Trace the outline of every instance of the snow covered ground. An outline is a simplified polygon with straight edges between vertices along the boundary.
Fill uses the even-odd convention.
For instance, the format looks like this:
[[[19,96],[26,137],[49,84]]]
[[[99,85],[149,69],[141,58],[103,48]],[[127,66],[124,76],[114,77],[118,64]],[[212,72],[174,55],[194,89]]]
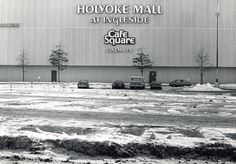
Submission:
[[[13,84],[11,89],[9,89],[9,84],[4,85],[0,85],[0,108],[9,108],[9,110],[20,109],[27,110],[66,111],[96,112],[117,113],[135,113],[152,114],[175,115],[210,116],[214,115],[219,116],[229,116],[236,117],[235,107],[236,109],[236,97],[225,94],[220,95],[202,94],[195,94],[191,95],[187,94],[179,94],[172,92],[167,92],[147,90],[111,90],[111,84],[92,84],[91,87],[96,89],[77,89],[75,83],[63,84],[55,84],[47,83],[45,84],[34,84],[31,89],[31,84],[23,85],[25,84]],[[218,88],[213,88],[210,84],[205,86],[196,86],[192,88],[184,88],[190,90],[203,90],[203,88],[209,90],[213,89],[218,91]]]
[[[205,84],[197,84],[194,86],[189,88],[185,88],[185,90],[194,91],[224,91],[222,89],[218,88],[213,85],[209,83]]]
[[[163,145],[173,148],[178,148],[182,151],[188,148],[194,148],[211,144],[224,146],[230,145],[233,151],[236,147],[236,97],[226,94],[219,95],[200,93],[189,94],[177,93],[170,90],[166,91],[140,90],[111,90],[111,84],[101,84],[95,83],[91,84],[91,89],[76,89],[76,83],[63,83],[59,84],[49,83],[15,83],[11,84],[3,82],[0,86],[0,142],[8,143],[15,143],[14,139],[26,136],[23,141],[27,141],[43,145],[46,149],[39,149],[36,155],[31,151],[32,145],[24,151],[16,152],[7,150],[16,148],[8,145],[1,146],[0,157],[6,163],[7,155],[13,157],[16,155],[25,158],[20,160],[26,162],[31,158],[36,159],[38,152],[40,156],[44,155],[53,160],[51,162],[67,160],[69,162],[81,161],[83,156],[78,157],[78,153],[85,155],[91,154],[101,156],[95,152],[78,150],[72,146],[69,148],[62,144],[64,142],[101,144],[104,149],[111,147],[113,143],[121,145],[122,149],[130,150],[130,145],[135,144],[147,146],[151,144],[158,146]],[[159,163],[158,158],[148,157],[145,162],[144,158],[137,159],[135,155],[128,163]],[[91,156],[84,159],[97,163],[114,163],[117,161],[106,157],[93,161]],[[207,90],[211,91],[217,89],[208,84],[204,86],[196,86],[187,89],[192,90]],[[172,154],[165,160],[160,163],[170,163],[178,161],[170,158]],[[147,155],[151,155],[146,152],[141,151],[136,154]],[[187,160],[180,159],[183,164]],[[61,145],[58,149],[54,145]],[[36,162],[41,160],[37,158]],[[6,136],[11,137],[6,139]],[[73,153],[77,151],[76,155]]]
[[[221,88],[223,89],[236,90],[236,84],[221,84],[220,87]]]

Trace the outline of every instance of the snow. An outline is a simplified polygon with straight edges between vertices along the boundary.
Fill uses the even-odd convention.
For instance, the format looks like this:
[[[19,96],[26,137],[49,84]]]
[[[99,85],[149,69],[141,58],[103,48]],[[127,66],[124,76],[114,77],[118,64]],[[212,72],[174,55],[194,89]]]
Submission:
[[[53,112],[66,112],[70,111],[83,112],[87,114],[96,113],[130,114],[143,115],[143,114],[152,115],[190,116],[202,116],[236,118],[236,98],[230,95],[226,95],[192,94],[194,95],[161,92],[157,92],[149,90],[111,90],[111,84],[105,83],[100,84],[96,83],[90,85],[94,89],[76,89],[76,83],[60,84],[46,83],[28,84],[14,83],[10,89],[8,84],[0,84],[0,109],[10,112],[17,110],[24,112],[34,111]],[[192,127],[188,125],[163,126],[157,125],[153,126],[151,124],[132,124],[124,122],[116,122],[112,123],[105,120],[100,122],[89,120],[77,120],[70,118],[62,119],[38,117],[31,117],[27,116],[14,118],[14,115],[2,115],[0,118],[0,136],[27,136],[34,139],[44,140],[49,139],[58,140],[63,140],[78,139],[88,141],[95,141],[104,142],[102,141],[115,142],[121,144],[125,144],[133,142],[138,143],[150,143],[165,144],[175,146],[190,147],[194,147],[201,143],[206,143],[223,142],[236,146],[236,141],[226,135],[228,133],[236,133],[236,128],[204,127]],[[61,132],[44,130],[43,125],[53,129],[59,127],[67,129],[70,128],[88,128],[95,129],[95,133],[81,134],[78,132],[67,133],[65,130]],[[190,91],[223,91],[210,84],[204,85],[197,85],[191,88],[184,88]],[[129,127],[144,128],[144,133],[140,135],[135,135],[128,133],[122,133],[120,129]],[[196,128],[203,137],[189,137],[180,130],[195,130]]]
[[[167,112],[173,114],[181,114],[181,112],[180,112],[175,109],[168,109]]]
[[[202,143],[217,142],[211,140],[213,139],[222,140],[223,138],[225,143],[229,143],[236,147],[236,141],[226,137],[225,134],[228,133],[236,133],[236,128],[212,128],[204,127],[198,128],[200,133],[204,136],[204,138],[194,137],[190,137],[186,136],[177,129],[187,130],[196,129],[196,127],[180,127],[176,126],[158,127],[154,127],[143,124],[136,124],[131,127],[145,127],[145,131],[142,135],[138,136],[127,133],[121,133],[119,128],[126,128],[130,126],[129,124],[110,124],[93,122],[89,121],[65,120],[50,119],[30,118],[10,118],[1,116],[0,119],[0,136],[27,136],[31,138],[36,139],[44,140],[48,139],[57,140],[55,139],[64,140],[77,139],[89,141],[97,141],[101,142],[105,141],[114,142],[121,144],[125,144],[133,142],[137,143],[141,143],[152,142],[160,144],[166,144],[174,146],[191,147],[197,146],[197,143]],[[63,132],[59,133],[55,131],[56,132],[50,132],[42,130],[40,126],[57,127],[74,128],[78,127],[83,128],[89,128],[96,129],[95,132],[86,134],[70,133]],[[31,130],[26,130],[28,129],[19,130],[23,127],[36,127]],[[150,140],[151,134],[155,134],[155,139]]]
[[[220,84],[220,88],[224,89],[235,90],[236,90],[236,84]]]
[[[12,110],[32,110],[55,111],[71,111],[88,112],[121,113],[130,113],[171,115],[192,115],[207,116],[211,115],[236,117],[236,97],[228,95],[214,95],[196,94],[191,95],[177,94],[173,92],[169,93],[163,92],[157,92],[149,90],[111,90],[111,83],[90,83],[92,89],[76,89],[76,83],[65,83],[60,84],[52,83],[36,83],[32,85],[29,83],[13,83],[11,89],[8,83],[0,84],[0,108]],[[197,85],[191,88],[185,88],[186,90],[195,91],[216,91],[221,89],[213,87],[210,83],[203,85]],[[209,111],[215,111],[214,113]]]
[[[185,90],[194,91],[222,91],[222,89],[214,87],[215,86],[209,83],[205,84],[197,84],[191,88],[185,88]]]

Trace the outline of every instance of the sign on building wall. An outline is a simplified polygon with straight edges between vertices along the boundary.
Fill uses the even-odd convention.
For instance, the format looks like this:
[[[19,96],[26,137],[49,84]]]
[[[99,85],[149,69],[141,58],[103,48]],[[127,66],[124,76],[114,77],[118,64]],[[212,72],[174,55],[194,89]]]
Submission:
[[[16,28],[20,27],[20,24],[18,23],[0,23],[0,28]]]
[[[144,24],[149,24],[151,20],[150,19],[150,15],[162,15],[162,9],[160,5],[132,5],[134,6],[126,5],[77,5],[77,14],[82,15],[86,14],[91,16],[89,22],[93,24],[100,24],[115,25],[118,29],[110,29],[104,36],[104,45],[112,47],[106,48],[105,52],[110,53],[132,53],[133,49],[131,46],[136,44],[136,40],[135,36],[130,36],[129,31],[123,30],[118,28],[121,24],[122,25],[128,26],[132,24],[137,24],[139,25]]]
[[[159,5],[133,5],[132,7],[128,5],[78,5],[77,9],[77,13],[80,14],[89,14],[93,15],[90,21],[92,23],[114,24],[118,26],[122,24],[148,24],[150,21],[150,15],[161,15],[162,13],[161,6]],[[107,16],[100,16],[102,15],[106,14],[105,15]]]
[[[119,45],[134,45],[135,43],[135,37],[130,37],[128,32],[124,30],[118,30],[120,31],[113,30],[109,30],[107,34],[104,37],[105,41],[104,43],[108,45],[109,45],[109,44],[114,46]]]

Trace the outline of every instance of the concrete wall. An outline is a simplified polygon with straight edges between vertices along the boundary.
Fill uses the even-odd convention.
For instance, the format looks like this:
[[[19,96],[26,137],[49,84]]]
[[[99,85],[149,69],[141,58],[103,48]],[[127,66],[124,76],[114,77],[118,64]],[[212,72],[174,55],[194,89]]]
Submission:
[[[20,0],[0,0],[0,23],[20,23],[20,28],[0,28],[0,81],[8,81],[12,80],[17,81],[21,81],[21,72],[17,65],[17,58],[24,47],[30,62],[25,77],[26,81],[37,81],[37,77],[40,76],[42,81],[50,81],[51,77],[51,68],[48,59],[52,49],[61,42],[63,44],[63,48],[68,54],[70,68],[62,72],[62,81],[77,81],[80,79],[87,79],[91,81],[111,82],[117,79],[128,81],[130,75],[139,73],[136,69],[132,67],[132,61],[138,48],[143,48],[149,55],[154,64],[153,70],[157,71],[158,77],[161,81],[166,82],[179,78],[188,79],[195,82],[199,82],[199,74],[194,61],[194,57],[199,51],[201,43],[210,56],[210,65],[215,66],[216,56],[216,0],[122,0],[99,0]],[[150,24],[129,24],[117,26],[113,24],[91,24],[90,20],[93,15],[86,14],[82,15],[78,15],[76,11],[77,5],[83,4],[127,4],[131,6],[135,4],[140,5],[161,5],[163,13],[162,15],[142,15],[150,18]],[[236,0],[220,0],[219,33],[219,54],[220,82],[236,82],[235,72],[236,70],[236,25],[235,16]],[[104,44],[104,36],[110,29],[114,29],[118,30],[123,29],[128,31],[130,36],[136,37],[136,44],[132,46],[115,46],[118,48],[130,48],[134,52],[122,54],[110,54],[105,52],[105,49],[113,47]],[[206,82],[215,82],[215,70],[213,69],[206,73]],[[114,15],[103,14],[99,16],[118,16]],[[148,80],[148,73],[145,73],[145,79]],[[132,15],[121,15],[124,16],[134,16]]]
[[[122,80],[128,83],[130,75],[140,75],[140,71],[133,67],[89,67],[83,66],[81,67],[71,67],[61,72],[61,81],[72,82],[84,79],[86,79],[92,82],[112,82],[116,80]],[[198,69],[193,67],[153,67],[152,69],[148,69],[144,71],[145,80],[148,81],[149,79],[149,71],[157,71],[157,80],[167,83],[173,80],[178,79],[188,79],[195,83],[199,83],[200,79],[200,73]],[[25,81],[37,81],[39,75],[42,81],[51,81],[51,71],[53,68],[49,66],[27,66],[25,74]],[[20,68],[16,66],[0,66],[0,81],[22,81],[22,73]],[[220,83],[236,83],[236,68],[220,68],[219,75]],[[215,83],[215,77],[216,73],[214,68],[210,68],[205,74],[204,82]]]
[[[117,26],[113,24],[94,24],[90,23],[91,16],[96,16],[87,14],[79,15],[75,12],[78,4],[111,4],[111,0],[103,0],[101,1],[91,0],[0,0],[0,23],[20,23],[20,28],[0,28],[0,65],[17,65],[16,59],[24,46],[30,60],[31,65],[49,65],[48,58],[53,48],[62,42],[64,50],[68,52],[69,62],[70,66],[132,66],[132,59],[135,55],[138,48],[143,48],[150,56],[153,61],[155,66],[170,67],[168,66],[191,67],[197,66],[194,62],[194,55],[199,52],[200,45],[204,44],[206,50],[210,56],[210,61],[211,65],[215,65],[216,43],[216,0],[129,0],[120,0],[112,1],[112,4],[127,4],[131,6],[135,4],[158,4],[162,6],[163,15],[142,15],[150,18],[150,24],[132,24]],[[221,4],[221,11],[219,21],[219,65],[222,67],[236,67],[236,45],[236,25],[235,21],[236,14],[235,10],[236,6],[236,0],[220,0]],[[104,49],[113,47],[104,45],[104,36],[108,31],[113,28],[117,30],[122,29],[127,30],[131,36],[136,37],[136,45],[132,46],[126,46],[126,48],[131,48],[134,52],[125,54],[107,54]],[[103,13],[101,16],[112,16]]]

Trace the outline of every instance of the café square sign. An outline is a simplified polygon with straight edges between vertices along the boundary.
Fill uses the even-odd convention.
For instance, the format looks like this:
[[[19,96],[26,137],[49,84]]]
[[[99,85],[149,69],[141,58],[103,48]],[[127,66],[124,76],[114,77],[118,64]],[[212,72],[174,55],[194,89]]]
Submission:
[[[119,45],[134,45],[135,43],[135,37],[129,37],[129,35],[127,31],[123,30],[115,31],[117,30],[109,30],[107,34],[104,37],[105,41],[104,43],[108,45],[110,44],[114,46]]]

